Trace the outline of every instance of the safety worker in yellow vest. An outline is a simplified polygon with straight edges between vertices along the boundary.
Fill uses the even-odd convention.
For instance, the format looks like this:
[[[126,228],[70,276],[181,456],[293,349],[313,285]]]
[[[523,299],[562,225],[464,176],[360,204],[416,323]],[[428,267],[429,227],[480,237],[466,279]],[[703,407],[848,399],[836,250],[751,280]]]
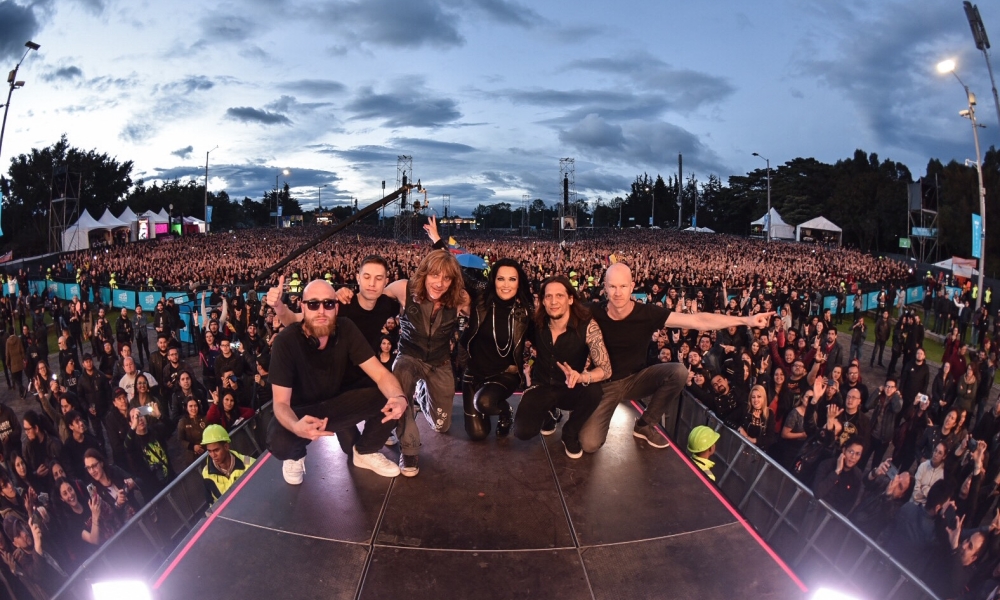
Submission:
[[[709,459],[715,453],[716,447],[716,443],[720,437],[718,433],[709,427],[703,425],[693,428],[689,435],[687,449],[692,460],[695,464],[710,480],[715,481],[715,477],[711,469],[715,463]]]
[[[574,289],[579,288],[578,275],[574,269],[569,275],[570,282]]]
[[[209,459],[201,472],[208,498],[210,503],[217,501],[255,462],[253,458],[241,454],[230,449],[231,438],[221,425],[213,424],[204,429],[201,445],[209,455]]]
[[[300,294],[302,289],[302,283],[298,272],[293,272],[291,279],[288,284],[288,293],[293,294]]]
[[[75,281],[77,284],[81,283],[82,275],[82,269],[78,267],[77,267],[75,275]]]
[[[989,309],[991,309],[992,295],[992,289],[989,285],[984,292],[984,305]]]
[[[52,280],[52,271],[51,267],[50,267],[46,269],[46,274],[45,278],[48,282]]]
[[[324,280],[332,285],[333,285],[333,276],[328,270],[324,275]]]
[[[971,298],[973,301],[977,300],[979,291],[978,285],[973,285],[971,292]]]
[[[147,289],[150,290],[154,290],[155,288],[155,283],[153,277],[148,277],[147,280]]]
[[[112,289],[117,289],[118,286],[116,280],[116,276],[114,272],[111,272],[109,278],[109,287]]]

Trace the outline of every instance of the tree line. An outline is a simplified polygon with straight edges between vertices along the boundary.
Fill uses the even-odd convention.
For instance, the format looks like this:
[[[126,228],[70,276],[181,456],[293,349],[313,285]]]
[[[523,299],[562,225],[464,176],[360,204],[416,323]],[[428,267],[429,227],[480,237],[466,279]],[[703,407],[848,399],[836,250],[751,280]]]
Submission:
[[[12,157],[6,177],[0,177],[0,192],[5,200],[0,221],[4,234],[0,244],[2,252],[12,249],[21,257],[46,251],[53,169],[65,165],[71,173],[81,173],[78,208],[99,218],[107,207],[116,215],[128,205],[137,213],[149,210],[156,212],[172,203],[174,215],[204,215],[205,189],[201,182],[192,180],[147,184],[141,179],[132,181],[133,161],[121,161],[104,153],[72,147],[64,134],[54,145]],[[810,158],[795,158],[770,169],[771,205],[793,226],[820,215],[842,227],[844,244],[868,252],[900,252],[900,238],[908,236],[907,185],[917,180],[906,165],[857,149],[851,157],[829,164]],[[580,227],[630,227],[655,225],[663,228],[678,227],[678,198],[680,202],[681,228],[691,226],[696,212],[698,225],[723,233],[749,235],[751,222],[764,215],[767,204],[767,169],[759,168],[743,175],[730,175],[725,185],[714,173],[702,182],[693,173],[681,181],[674,175],[637,175],[625,196],[585,198],[578,196],[575,205]],[[980,212],[976,166],[930,159],[922,176],[937,192],[941,258],[971,255],[971,214]],[[232,199],[225,191],[208,192],[208,204],[213,207],[213,228],[217,230],[262,226],[273,222],[270,215],[280,203],[284,215],[304,214],[286,183],[283,189],[263,192],[261,198]],[[472,214],[483,228],[520,228],[523,222],[536,229],[550,229],[557,220],[559,203],[535,198],[524,208],[505,202],[477,205]],[[983,171],[987,210],[987,273],[1000,272],[1000,154],[993,146],[984,154]],[[343,213],[338,219],[350,215],[349,207],[336,207]]]

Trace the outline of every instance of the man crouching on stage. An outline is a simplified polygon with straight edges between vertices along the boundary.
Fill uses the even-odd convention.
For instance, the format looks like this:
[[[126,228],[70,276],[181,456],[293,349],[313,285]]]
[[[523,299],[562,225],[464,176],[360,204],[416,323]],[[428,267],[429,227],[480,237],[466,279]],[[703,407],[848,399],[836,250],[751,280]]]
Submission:
[[[276,336],[272,348],[269,378],[272,385],[274,418],[268,429],[268,446],[274,457],[283,460],[283,474],[287,483],[297,485],[304,479],[306,447],[311,441],[364,421],[364,430],[353,449],[353,464],[387,477],[400,475],[399,466],[378,452],[408,405],[408,401],[395,377],[379,363],[370,346],[355,324],[347,319],[337,320],[338,302],[333,288],[324,280],[315,280],[305,287],[302,298],[303,321],[287,327]],[[345,372],[351,364],[358,366],[377,384],[377,388],[365,388],[341,392]]]

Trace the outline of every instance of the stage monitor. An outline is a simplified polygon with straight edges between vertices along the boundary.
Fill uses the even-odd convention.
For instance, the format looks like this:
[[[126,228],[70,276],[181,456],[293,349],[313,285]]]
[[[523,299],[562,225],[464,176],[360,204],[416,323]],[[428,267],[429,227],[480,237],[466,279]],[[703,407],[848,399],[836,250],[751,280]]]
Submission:
[[[145,240],[150,239],[149,230],[149,221],[148,217],[138,217],[138,229],[137,240]]]

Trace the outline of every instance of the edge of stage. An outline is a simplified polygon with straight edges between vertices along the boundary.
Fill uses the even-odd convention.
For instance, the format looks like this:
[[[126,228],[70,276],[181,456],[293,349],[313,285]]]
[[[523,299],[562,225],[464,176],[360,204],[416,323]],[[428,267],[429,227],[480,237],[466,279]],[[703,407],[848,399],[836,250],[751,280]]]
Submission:
[[[634,409],[619,405],[605,447],[576,461],[567,457],[557,434],[526,442],[512,438],[470,443],[458,417],[449,434],[433,434],[419,416],[423,444],[418,477],[389,479],[354,467],[331,436],[310,444],[304,482],[299,487],[285,484],[279,461],[266,453],[214,507],[214,512],[184,540],[155,577],[158,598],[208,597],[217,600],[253,597],[375,599],[403,593],[408,598],[597,598],[805,598],[806,587],[677,448],[656,449],[630,435]],[[462,415],[461,395],[456,395],[455,416]],[[399,452],[391,447],[383,451],[394,460]]]

